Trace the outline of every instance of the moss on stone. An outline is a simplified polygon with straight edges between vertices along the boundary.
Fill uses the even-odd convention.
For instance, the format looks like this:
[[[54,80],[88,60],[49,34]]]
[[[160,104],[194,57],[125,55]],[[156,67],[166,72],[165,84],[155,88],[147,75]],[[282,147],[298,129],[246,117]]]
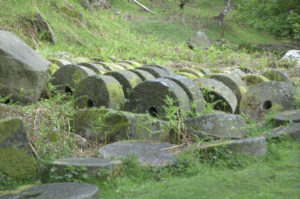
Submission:
[[[60,67],[56,64],[52,64],[54,63],[50,64],[50,75],[53,75]]]
[[[0,144],[7,138],[8,138],[14,135],[14,133],[16,133],[21,126],[22,121],[20,119],[16,118],[7,118],[5,119],[0,121]]]
[[[17,181],[20,180],[34,179],[36,177],[37,173],[37,164],[35,160],[32,155],[30,155],[22,151],[16,150],[12,148],[1,148],[0,151],[0,171],[7,173],[12,179]]]
[[[192,69],[187,68],[183,68],[178,70],[180,72],[182,72],[189,73],[197,77],[198,78],[204,77],[203,73],[202,73],[199,71]]]
[[[0,196],[10,195],[14,195],[19,194],[22,192],[27,190],[33,187],[34,186],[36,185],[28,184],[30,185],[26,185],[19,187],[16,188],[11,190],[0,191]]]
[[[193,80],[193,79],[197,79],[199,78],[195,75],[190,73],[184,72],[177,72],[178,75],[181,75]]]
[[[115,108],[123,102],[124,98],[124,94],[122,86],[119,82],[112,82],[108,84],[107,83],[107,88],[109,93],[110,103],[109,109],[110,108]]]
[[[255,85],[259,83],[271,81],[269,79],[261,75],[255,74],[248,74],[244,76],[243,75],[242,79],[246,84],[246,85],[250,86],[251,85]]]

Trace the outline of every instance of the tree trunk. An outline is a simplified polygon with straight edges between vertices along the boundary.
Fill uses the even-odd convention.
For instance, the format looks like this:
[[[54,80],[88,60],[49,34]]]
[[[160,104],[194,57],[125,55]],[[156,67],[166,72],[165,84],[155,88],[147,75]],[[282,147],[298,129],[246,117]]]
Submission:
[[[227,13],[228,13],[231,6],[232,0],[227,0],[226,5],[221,13],[219,14],[218,19],[219,25],[222,29],[221,37],[225,36],[224,35],[224,33],[225,29],[224,31],[225,25],[224,20]]]

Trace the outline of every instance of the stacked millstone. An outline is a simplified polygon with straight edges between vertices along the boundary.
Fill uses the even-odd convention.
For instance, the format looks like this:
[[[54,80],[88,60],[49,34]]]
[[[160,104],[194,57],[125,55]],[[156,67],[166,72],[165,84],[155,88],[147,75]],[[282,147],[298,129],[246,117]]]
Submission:
[[[130,98],[129,97],[133,89],[144,81],[153,79],[164,76],[168,76],[172,73],[171,69],[166,68],[162,66],[156,65],[145,65],[136,69],[113,71],[107,72],[103,75],[94,74],[90,76],[88,75],[82,79],[78,82],[75,90],[74,95],[77,100],[75,105],[80,108],[93,107],[99,107],[103,106],[107,108],[114,108],[121,107],[126,98]]]

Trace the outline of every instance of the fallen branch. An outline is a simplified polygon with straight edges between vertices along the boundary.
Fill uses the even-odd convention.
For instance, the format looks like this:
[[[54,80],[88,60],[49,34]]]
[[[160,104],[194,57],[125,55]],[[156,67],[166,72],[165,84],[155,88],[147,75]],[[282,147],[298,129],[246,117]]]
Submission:
[[[138,0],[132,0],[132,2],[133,2],[148,12],[152,13],[153,14],[158,14],[156,13],[145,6],[137,1]]]

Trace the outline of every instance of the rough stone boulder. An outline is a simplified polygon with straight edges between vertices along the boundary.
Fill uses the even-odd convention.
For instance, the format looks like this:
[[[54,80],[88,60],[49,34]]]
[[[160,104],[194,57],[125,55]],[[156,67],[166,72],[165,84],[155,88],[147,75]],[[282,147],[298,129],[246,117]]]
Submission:
[[[295,110],[285,111],[278,114],[273,117],[274,120],[281,123],[287,122],[291,122],[295,123],[296,122],[300,122],[300,109]]]
[[[280,127],[272,130],[265,135],[266,138],[277,139],[275,138],[285,137],[289,137],[293,140],[299,140],[300,138],[300,123],[294,123],[292,124],[291,124],[286,127]]]
[[[218,113],[214,114],[210,114],[198,117],[189,118],[184,122],[187,127],[191,132],[192,133],[204,138],[209,136],[213,137],[222,138],[243,138],[245,135],[245,128],[246,124],[244,120],[241,116],[230,114],[221,113]]]
[[[145,140],[160,141],[164,135],[168,134],[166,127],[167,126],[165,121],[155,119],[148,115],[144,114],[136,114],[128,112],[124,112],[116,111],[111,109],[97,108],[91,108],[87,109],[77,109],[74,119],[74,124],[75,132],[80,135],[90,140],[93,139],[97,139],[104,142],[105,141],[108,143],[113,141],[128,140],[126,139]]]
[[[23,103],[27,103],[34,102],[39,99],[40,96],[45,87],[46,83],[48,79],[49,69],[50,62],[45,59],[34,50],[32,49],[25,43],[14,34],[7,30],[0,29],[0,94],[3,98],[11,94],[12,95],[11,99],[14,101],[19,101]]]
[[[106,158],[116,157],[117,158],[124,158],[128,156],[129,155],[135,155],[142,164],[146,165],[148,164],[152,166],[164,166],[175,163],[176,160],[172,153],[168,151],[168,148],[173,146],[171,144],[165,143],[156,143],[136,141],[121,141],[123,142],[118,142],[101,147],[98,151],[100,155],[104,156]]]
[[[15,118],[7,118],[0,121],[0,172],[16,181],[20,180],[31,179],[35,178],[37,173],[36,163],[31,153],[31,150],[26,135],[22,120]],[[1,186],[1,180],[0,183]]]
[[[257,137],[253,138],[248,138],[230,141],[221,142],[217,143],[210,144],[200,147],[201,151],[205,153],[209,152],[213,152],[225,150],[225,151],[228,150],[234,153],[237,153],[252,156],[261,156],[267,153],[267,145],[266,138],[264,137]]]
[[[204,50],[210,47],[211,46],[211,42],[208,38],[204,32],[198,31],[200,32],[198,32],[190,38],[188,42],[188,46],[192,49],[194,49],[196,47],[200,48]]]
[[[65,182],[65,183],[42,184],[40,185],[27,185],[11,190],[0,192],[0,198],[3,199],[59,199],[99,199],[99,191],[97,186],[95,185],[76,183]]]
[[[284,59],[285,59],[289,61],[290,62],[295,61],[299,67],[300,65],[300,50],[290,50],[281,58]]]

